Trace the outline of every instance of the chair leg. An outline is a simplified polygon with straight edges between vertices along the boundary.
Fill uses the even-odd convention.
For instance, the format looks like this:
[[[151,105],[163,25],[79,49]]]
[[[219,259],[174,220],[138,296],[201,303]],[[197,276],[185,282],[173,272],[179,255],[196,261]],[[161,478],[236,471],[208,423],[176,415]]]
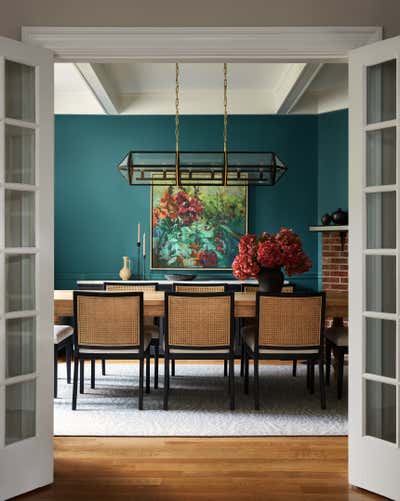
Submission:
[[[243,377],[244,375],[244,367],[245,363],[244,359],[245,355],[245,346],[243,340],[241,340],[241,353],[240,370],[240,377]]]
[[[76,355],[74,358],[74,366],[73,383],[73,387],[72,406],[72,410],[76,410],[77,406],[77,402],[78,384],[78,369],[79,361]]]
[[[95,389],[95,376],[96,362],[95,360],[91,360],[91,389]]]
[[[255,355],[254,360],[254,396],[255,410],[259,410],[260,408],[259,384],[259,361],[257,357]]]
[[[227,377],[228,375],[228,361],[226,360],[224,360],[224,377]]]
[[[297,360],[293,360],[292,372],[292,376],[295,377],[296,377],[297,373]]]
[[[244,362],[244,393],[248,395],[249,393],[249,356],[245,347]]]
[[[82,395],[84,392],[84,361],[85,360],[81,359],[79,364],[80,366],[80,390],[79,390]]]
[[[229,367],[230,397],[230,410],[235,410],[235,395],[234,374],[234,359],[233,357],[229,359]]]
[[[102,375],[105,376],[106,374],[106,361],[104,358],[102,361]]]
[[[173,358],[171,361],[171,375],[174,376],[175,376],[175,361]]]
[[[167,411],[168,410],[168,406],[169,380],[169,360],[167,356],[165,356],[164,361],[164,392],[163,409]]]
[[[159,341],[157,341],[154,347],[154,389],[158,389],[159,369]]]
[[[141,358],[139,362],[139,399],[138,408],[139,410],[143,410],[143,406],[144,378],[144,358]]]
[[[231,390],[231,384],[230,371],[229,373],[230,368],[230,364],[228,363],[228,390],[230,396]],[[225,363],[225,360],[224,361]]]
[[[310,362],[308,359],[307,363],[307,367],[306,384],[307,390],[310,390],[310,375],[311,371],[310,366]]]
[[[331,354],[332,346],[329,340],[327,339],[326,338],[325,348],[326,368],[326,385],[329,386],[330,384],[331,361]]]
[[[310,360],[310,393],[313,394],[315,393],[315,364],[313,359],[311,362]]]
[[[337,397],[339,400],[342,398],[343,390],[343,383],[344,361],[344,351],[339,348],[336,349],[337,357]]]
[[[148,347],[146,355],[146,394],[150,393],[150,347]]]
[[[326,409],[326,396],[324,372],[324,365],[322,355],[319,361],[319,379],[320,393],[321,409]]]
[[[54,345],[54,398],[57,398],[58,394],[58,349],[57,345]]]
[[[71,384],[71,365],[72,355],[73,349],[72,340],[66,344],[66,364],[67,380],[67,384]]]

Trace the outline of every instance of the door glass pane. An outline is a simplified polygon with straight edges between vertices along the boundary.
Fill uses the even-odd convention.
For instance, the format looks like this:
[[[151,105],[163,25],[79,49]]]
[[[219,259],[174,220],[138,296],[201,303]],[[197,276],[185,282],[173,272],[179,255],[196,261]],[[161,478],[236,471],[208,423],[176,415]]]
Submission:
[[[5,275],[6,279],[6,312],[14,311],[31,310],[35,310],[35,255],[7,255],[5,261],[6,271]]]
[[[18,319],[11,319],[6,321],[6,376],[8,378],[35,372],[36,334],[36,322],[35,318],[20,318]]]
[[[396,442],[396,387],[391,385],[369,380],[366,380],[366,434],[375,437],[394,443]]]
[[[5,247],[35,247],[35,192],[28,192],[12,190],[5,190]]]
[[[386,62],[368,67],[367,70],[367,124],[396,119],[396,60],[391,60]]]
[[[389,128],[367,132],[367,186],[387,185],[396,183],[396,129],[393,127]]]
[[[366,258],[366,310],[373,311],[391,313],[396,313],[396,260],[395,256],[376,256],[368,255]]]
[[[389,320],[376,319],[372,318],[367,318],[366,323],[366,372],[372,374],[394,378],[396,374],[396,322]]]
[[[6,154],[5,169],[5,178],[6,182],[12,183],[35,184],[35,130],[33,129],[6,125],[6,145],[5,150]]]
[[[28,381],[10,385],[6,387],[6,420],[5,441],[6,445],[28,438],[35,436],[36,432],[36,381]]]
[[[7,60],[5,64],[5,82],[6,86],[5,101],[6,117],[31,122],[35,122],[35,67]]]
[[[384,192],[382,193],[368,193],[366,197],[367,207],[367,248],[396,248],[396,192]]]

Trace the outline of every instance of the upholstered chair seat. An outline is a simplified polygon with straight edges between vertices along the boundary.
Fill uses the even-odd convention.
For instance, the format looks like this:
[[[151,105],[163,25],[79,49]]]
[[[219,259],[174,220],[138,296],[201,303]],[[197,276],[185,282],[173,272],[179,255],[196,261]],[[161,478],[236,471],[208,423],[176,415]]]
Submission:
[[[348,347],[348,327],[344,326],[334,326],[325,330],[325,337],[332,343],[337,346],[344,347]]]
[[[71,326],[65,325],[54,325],[54,337],[53,335],[54,340],[54,344],[58,344],[60,343],[69,337],[73,335],[73,329]]]
[[[73,335],[74,331],[72,327],[68,325],[54,325],[53,330],[54,354],[54,398],[57,398],[58,394],[58,355],[60,351],[65,349],[66,361],[67,383],[70,384],[71,382],[71,364],[73,348]]]
[[[88,348],[80,348],[80,353],[89,354],[97,354],[101,355],[103,354],[110,353],[110,349]],[[115,349],[111,352],[114,354],[139,354],[139,347],[135,348],[129,348]],[[152,333],[144,328],[143,350],[146,351],[148,348],[152,340]]]
[[[269,348],[259,348],[259,354],[286,354],[290,353],[299,355],[300,354],[307,354],[318,353],[319,349],[298,349],[290,347],[290,348],[284,350]],[[244,341],[249,348],[254,352],[256,344],[257,326],[255,325],[250,325],[244,327],[241,332]]]

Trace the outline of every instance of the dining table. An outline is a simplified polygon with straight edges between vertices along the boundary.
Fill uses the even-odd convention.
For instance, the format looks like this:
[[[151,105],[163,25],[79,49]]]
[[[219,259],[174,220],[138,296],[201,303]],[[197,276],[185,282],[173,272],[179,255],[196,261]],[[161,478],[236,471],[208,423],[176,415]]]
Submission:
[[[348,296],[347,292],[338,292],[330,291],[326,293],[326,309],[325,314],[326,318],[331,318],[338,322],[348,317]],[[234,292],[234,314],[236,318],[254,318],[256,315],[256,294],[251,292]],[[54,290],[54,313],[55,321],[62,317],[73,317],[73,290]],[[164,317],[165,303],[165,293],[161,291],[144,292],[144,317]]]

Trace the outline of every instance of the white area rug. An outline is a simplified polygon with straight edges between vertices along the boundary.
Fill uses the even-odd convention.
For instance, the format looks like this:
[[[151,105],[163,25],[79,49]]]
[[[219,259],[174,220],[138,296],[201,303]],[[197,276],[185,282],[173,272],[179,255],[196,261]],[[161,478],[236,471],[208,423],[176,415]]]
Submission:
[[[163,364],[160,364],[160,388],[144,395],[144,411],[138,411],[138,364],[107,363],[107,376],[102,376],[98,362],[96,377],[96,389],[90,389],[90,366],[86,367],[85,395],[78,394],[78,411],[71,411],[72,385],[66,385],[65,364],[59,364],[59,397],[55,400],[54,425],[55,435],[92,436],[251,436],[296,435],[347,435],[347,392],[341,402],[335,396],[336,385],[332,384],[327,390],[327,408],[324,412],[320,407],[318,385],[318,371],[316,367],[316,391],[313,396],[306,390],[306,367],[299,365],[297,378],[291,376],[291,366],[260,365],[261,411],[255,411],[250,377],[250,392],[248,396],[243,394],[243,381],[239,376],[239,367],[236,365],[236,411],[230,412],[227,390],[227,378],[223,378],[223,367],[218,365],[177,365],[177,376],[171,378],[169,411],[162,411],[163,388]],[[150,372],[153,376],[153,365]]]

